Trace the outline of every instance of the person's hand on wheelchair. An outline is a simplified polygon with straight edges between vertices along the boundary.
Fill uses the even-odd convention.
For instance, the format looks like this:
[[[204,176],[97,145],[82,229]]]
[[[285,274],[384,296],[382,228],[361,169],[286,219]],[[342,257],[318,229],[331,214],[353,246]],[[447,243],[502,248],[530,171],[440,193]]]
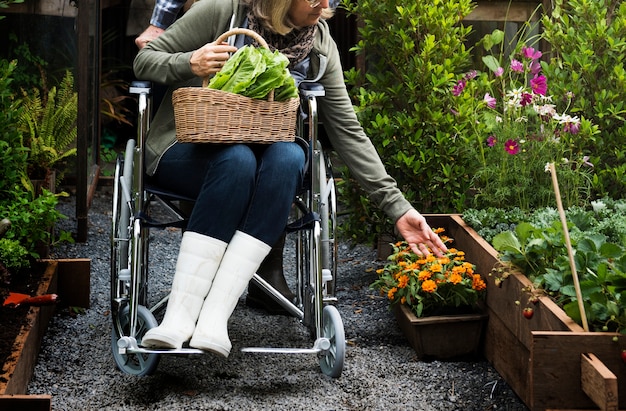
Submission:
[[[447,250],[447,248],[436,233],[431,228],[427,223],[425,217],[415,210],[411,209],[399,218],[396,222],[396,227],[398,231],[407,242],[415,254],[426,256],[430,255],[432,251],[437,257],[441,257]]]
[[[225,42],[219,44],[212,42],[194,51],[190,59],[191,70],[196,76],[204,78],[214,74],[220,71],[230,56],[237,51],[237,48],[229,45]]]

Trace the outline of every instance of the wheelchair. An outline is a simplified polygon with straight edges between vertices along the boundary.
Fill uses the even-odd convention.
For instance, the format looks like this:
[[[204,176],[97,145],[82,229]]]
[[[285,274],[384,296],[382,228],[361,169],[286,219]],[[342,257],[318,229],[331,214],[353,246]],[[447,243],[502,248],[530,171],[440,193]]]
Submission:
[[[167,296],[153,306],[148,307],[148,268],[149,230],[176,227],[184,229],[189,216],[182,206],[195,200],[151,186],[144,172],[143,149],[152,111],[151,83],[136,81],[130,85],[130,93],[137,96],[138,104],[137,140],[129,139],[124,153],[118,157],[114,177],[111,240],[111,284],[112,352],[117,367],[125,373],[138,376],[151,375],[156,369],[161,356],[171,354],[205,354],[204,351],[184,346],[180,349],[149,349],[141,346],[142,337],[149,329],[158,326],[155,314],[166,307]],[[298,135],[308,137],[309,153],[304,189],[294,199],[292,215],[285,230],[295,237],[296,298],[294,302],[287,299],[256,273],[252,279],[260,288],[309,329],[314,340],[312,347],[299,348],[267,347],[243,347],[241,351],[251,353],[302,354],[317,355],[322,373],[331,377],[340,377],[343,367],[346,346],[343,323],[336,307],[335,285],[337,268],[336,215],[336,196],[330,161],[318,138],[318,122],[317,99],[325,94],[322,85],[302,82],[300,89],[301,103],[297,121]],[[150,206],[158,202],[167,210],[168,221],[154,220],[150,214]]]

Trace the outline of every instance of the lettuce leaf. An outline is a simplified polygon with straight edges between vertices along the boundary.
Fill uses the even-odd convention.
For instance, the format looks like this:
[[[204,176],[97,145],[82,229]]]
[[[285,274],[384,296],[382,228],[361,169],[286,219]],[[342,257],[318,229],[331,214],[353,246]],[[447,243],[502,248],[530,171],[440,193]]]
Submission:
[[[210,81],[207,87],[237,94],[252,98],[266,99],[271,90],[275,90],[274,95],[274,101],[283,101],[298,95],[295,83],[287,68],[289,61],[283,54],[277,51],[273,52],[264,48],[256,48],[248,45],[241,48],[229,58],[222,69]]]

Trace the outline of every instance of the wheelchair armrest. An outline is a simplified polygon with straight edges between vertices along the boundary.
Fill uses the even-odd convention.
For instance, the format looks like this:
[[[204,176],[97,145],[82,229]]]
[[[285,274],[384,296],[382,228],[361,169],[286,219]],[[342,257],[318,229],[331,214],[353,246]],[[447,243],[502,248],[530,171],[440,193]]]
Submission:
[[[150,94],[151,89],[153,84],[149,81],[142,81],[136,80],[131,82],[129,89],[129,93],[132,94]]]
[[[321,97],[325,95],[325,90],[323,85],[319,83],[307,82],[304,81],[300,83],[299,88],[300,93],[302,97],[312,96]]]

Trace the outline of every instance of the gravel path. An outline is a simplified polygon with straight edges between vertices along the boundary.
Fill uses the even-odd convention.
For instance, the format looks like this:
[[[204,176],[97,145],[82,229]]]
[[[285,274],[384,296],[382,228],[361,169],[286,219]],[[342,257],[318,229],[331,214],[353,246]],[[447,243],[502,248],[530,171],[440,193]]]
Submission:
[[[345,328],[347,347],[343,375],[336,380],[322,375],[315,355],[276,355],[243,353],[238,350],[244,346],[289,346],[309,348],[313,345],[307,330],[292,317],[270,316],[245,306],[242,297],[229,326],[233,350],[228,360],[208,354],[197,356],[163,356],[156,372],[148,377],[136,377],[124,374],[116,369],[111,352],[111,329],[109,313],[109,259],[110,193],[106,188],[97,192],[90,210],[88,242],[59,247],[53,251],[56,257],[91,259],[91,307],[78,316],[70,316],[68,310],[59,310],[50,323],[29,388],[29,394],[51,394],[53,410],[382,410],[460,411],[497,410],[523,411],[527,409],[501,377],[486,361],[460,362],[419,361],[398,328],[385,300],[368,288],[379,265],[375,251],[362,245],[341,244],[339,252],[338,305]],[[180,240],[180,230],[153,230],[151,234],[151,299],[157,300],[166,295]],[[70,217],[59,225],[62,230],[75,230],[73,198],[61,203],[61,211]],[[289,238],[285,261],[293,255]]]

